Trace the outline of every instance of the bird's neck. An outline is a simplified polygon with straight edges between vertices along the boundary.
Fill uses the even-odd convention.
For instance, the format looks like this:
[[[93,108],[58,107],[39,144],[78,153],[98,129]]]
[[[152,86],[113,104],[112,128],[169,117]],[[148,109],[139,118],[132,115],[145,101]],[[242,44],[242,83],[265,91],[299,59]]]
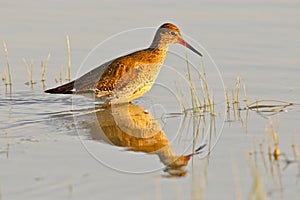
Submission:
[[[161,64],[163,63],[167,54],[168,49],[166,48],[163,49],[159,48],[153,48],[149,47],[151,48],[146,49],[146,53],[147,51],[148,53],[146,57],[143,56],[142,60],[145,60],[145,58],[147,62]]]
[[[165,43],[158,41],[153,41],[149,48],[154,50],[157,49],[168,51],[169,45],[165,45]]]
[[[163,39],[160,34],[156,34],[149,48],[152,49],[159,49],[167,51],[170,45],[171,44],[167,44],[169,43]]]

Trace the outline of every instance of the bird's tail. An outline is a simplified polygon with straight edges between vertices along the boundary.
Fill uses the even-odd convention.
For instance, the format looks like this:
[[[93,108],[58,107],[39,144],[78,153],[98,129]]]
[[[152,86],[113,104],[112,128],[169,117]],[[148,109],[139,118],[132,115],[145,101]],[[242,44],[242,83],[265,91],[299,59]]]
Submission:
[[[63,85],[59,86],[58,87],[46,90],[45,89],[45,93],[60,94],[71,94],[73,93],[72,90],[74,87],[74,81],[67,83]]]

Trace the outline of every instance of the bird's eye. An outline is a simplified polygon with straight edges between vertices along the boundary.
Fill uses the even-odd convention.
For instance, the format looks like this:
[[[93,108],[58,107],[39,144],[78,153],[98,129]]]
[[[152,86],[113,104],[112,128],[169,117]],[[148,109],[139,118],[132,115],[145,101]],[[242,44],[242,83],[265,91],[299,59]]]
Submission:
[[[176,33],[174,31],[170,31],[170,33],[172,36],[176,36]]]

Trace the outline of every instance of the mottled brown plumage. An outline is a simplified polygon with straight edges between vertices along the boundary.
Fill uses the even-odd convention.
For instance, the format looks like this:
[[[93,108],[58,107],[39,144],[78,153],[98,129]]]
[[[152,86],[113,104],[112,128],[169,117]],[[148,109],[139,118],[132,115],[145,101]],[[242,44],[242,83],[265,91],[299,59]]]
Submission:
[[[168,48],[171,44],[178,43],[183,45],[190,49],[198,55],[203,56],[199,52],[182,39],[180,31],[176,26],[170,23],[166,23],[158,28],[152,43],[149,48],[132,53],[115,59],[103,64],[77,79],[71,82],[53,89],[46,90],[45,93],[57,93],[68,94],[72,93],[96,97],[100,100],[110,103],[118,103],[127,102],[142,96],[150,90],[158,74],[167,54]]]

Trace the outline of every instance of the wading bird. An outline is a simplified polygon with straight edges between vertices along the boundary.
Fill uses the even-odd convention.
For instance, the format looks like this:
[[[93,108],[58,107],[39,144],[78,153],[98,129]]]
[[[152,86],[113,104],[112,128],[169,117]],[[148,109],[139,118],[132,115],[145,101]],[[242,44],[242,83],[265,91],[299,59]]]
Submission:
[[[154,83],[164,62],[169,46],[173,44],[178,43],[188,48],[200,56],[203,55],[195,49],[182,38],[179,28],[171,23],[165,23],[159,27],[149,48],[137,51],[124,56],[119,57],[105,63],[85,74],[79,78],[70,82],[52,89],[45,90],[46,93],[63,94],[76,94],[94,97],[103,102],[113,104],[128,102],[140,97],[149,91]]]

